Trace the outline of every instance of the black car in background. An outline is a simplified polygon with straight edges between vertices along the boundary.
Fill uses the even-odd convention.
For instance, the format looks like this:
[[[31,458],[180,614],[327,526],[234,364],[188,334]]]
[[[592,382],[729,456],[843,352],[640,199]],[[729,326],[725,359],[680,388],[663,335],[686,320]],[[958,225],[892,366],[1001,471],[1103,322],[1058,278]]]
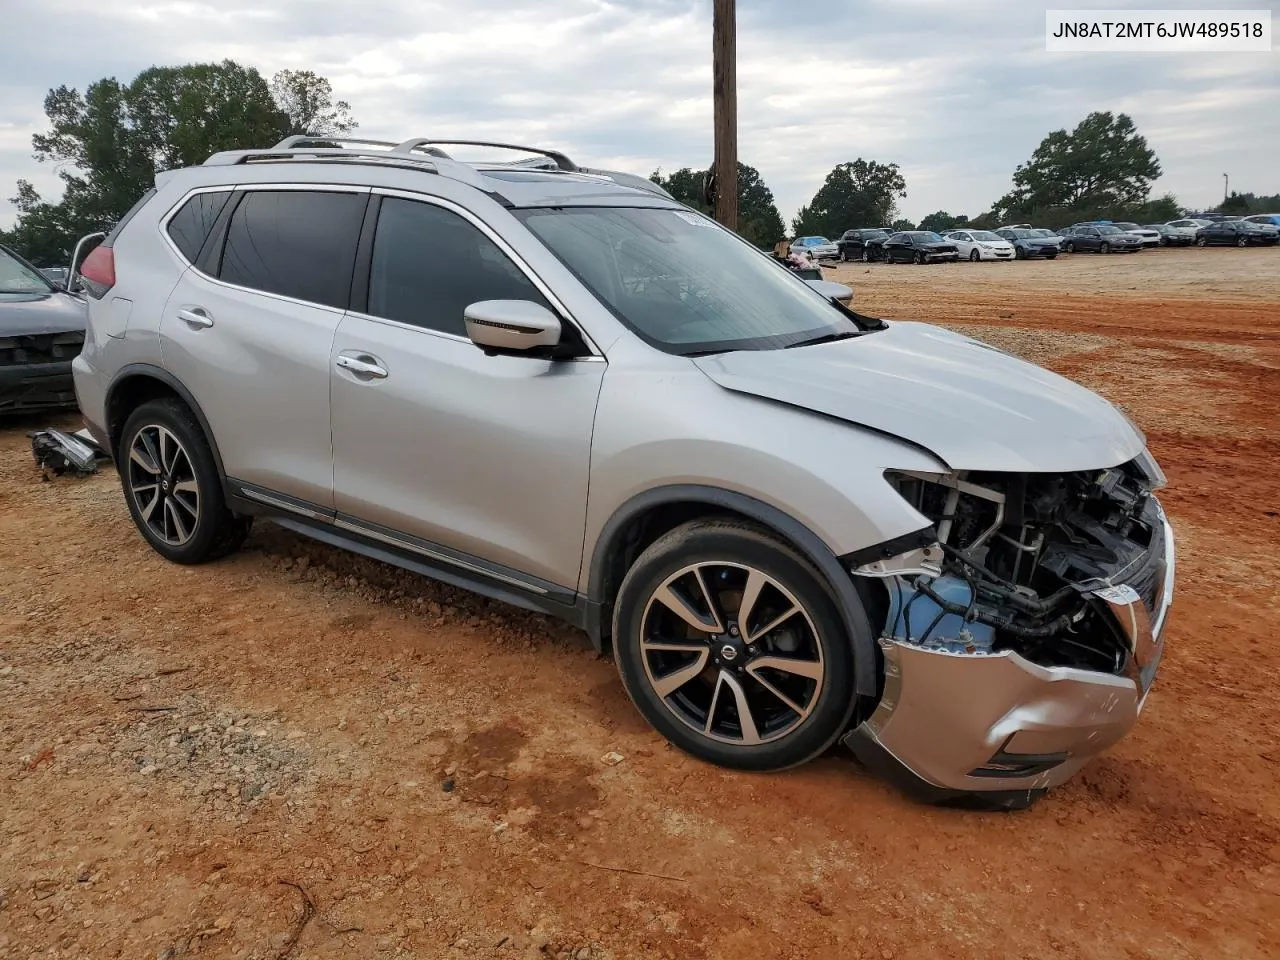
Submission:
[[[919,264],[938,262],[953,262],[959,259],[958,247],[935,232],[925,231],[910,231],[893,234],[883,242],[883,256],[886,262],[912,262]]]
[[[1194,238],[1190,235],[1175,229],[1167,224],[1160,223],[1146,225],[1145,229],[1159,233],[1158,246],[1188,246],[1194,243]]]
[[[1036,258],[1055,259],[1059,252],[1059,238],[1047,231],[1031,228],[1006,227],[993,231],[1014,246],[1016,259],[1031,259]]]
[[[861,228],[848,230],[836,241],[839,252],[839,259],[846,262],[853,260],[869,261],[879,259],[883,242],[889,238],[890,232],[879,228]]]
[[[1143,248],[1142,237],[1126,233],[1113,225],[1093,225],[1087,224],[1074,226],[1062,232],[1063,238],[1062,248],[1066,253],[1085,252],[1111,253],[1138,252]]]
[[[1224,220],[1212,223],[1197,230],[1195,242],[1197,246],[1220,245],[1232,245],[1243,247],[1253,245],[1274,245],[1280,242],[1280,235],[1273,228],[1243,220],[1229,221]]]
[[[76,401],[71,374],[71,362],[80,352],[84,342],[87,314],[86,302],[52,282],[36,268],[7,247],[0,246],[0,416],[47,409],[75,407]]]

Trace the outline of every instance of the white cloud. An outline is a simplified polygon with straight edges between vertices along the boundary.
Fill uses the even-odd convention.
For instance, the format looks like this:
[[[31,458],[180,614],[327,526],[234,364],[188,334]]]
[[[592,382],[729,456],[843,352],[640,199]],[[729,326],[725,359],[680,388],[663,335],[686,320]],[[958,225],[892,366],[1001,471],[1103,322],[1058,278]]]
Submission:
[[[710,0],[497,0],[471,5],[442,0],[312,0],[102,3],[98,0],[6,0],[7,35],[50,38],[48,42],[14,45],[0,63],[0,198],[20,176],[47,190],[57,186],[51,169],[30,159],[29,135],[41,128],[44,91],[63,83],[80,88],[105,75],[126,80],[150,65],[233,58],[270,74],[283,67],[307,67],[329,77],[339,98],[350,100],[364,135],[500,138],[553,145],[589,164],[634,170],[706,165],[711,155]],[[761,171],[787,217],[809,199],[833,164],[860,157],[901,164],[909,184],[903,212],[916,219],[936,209],[977,214],[1008,189],[1011,173],[1049,130],[1072,126],[1091,110],[1125,110],[1157,151],[1166,173],[1156,186],[1195,206],[1214,202],[1224,168],[1239,188],[1267,194],[1280,189],[1273,159],[1280,148],[1280,126],[1270,115],[1280,92],[1273,54],[1048,55],[1043,48],[1044,4],[941,0],[781,3],[774,0],[739,0],[740,156]],[[1162,0],[1162,6],[1195,6],[1193,0]]]

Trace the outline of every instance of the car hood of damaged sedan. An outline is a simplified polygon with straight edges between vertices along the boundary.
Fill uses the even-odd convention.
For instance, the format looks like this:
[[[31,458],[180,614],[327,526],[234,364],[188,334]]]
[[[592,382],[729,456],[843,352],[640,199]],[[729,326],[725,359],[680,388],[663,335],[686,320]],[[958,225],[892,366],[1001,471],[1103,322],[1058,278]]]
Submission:
[[[836,342],[783,350],[734,352],[697,358],[694,362],[714,382],[726,389],[771,400],[896,436],[928,450],[953,469],[1011,472],[1067,472],[1115,466],[1136,457],[1145,447],[1145,437],[1108,401],[1078,384],[970,338],[923,323],[893,322],[884,330]]]
[[[85,302],[71,295],[58,292],[51,292],[47,294],[0,294],[0,337],[84,331],[86,327],[87,309]]]

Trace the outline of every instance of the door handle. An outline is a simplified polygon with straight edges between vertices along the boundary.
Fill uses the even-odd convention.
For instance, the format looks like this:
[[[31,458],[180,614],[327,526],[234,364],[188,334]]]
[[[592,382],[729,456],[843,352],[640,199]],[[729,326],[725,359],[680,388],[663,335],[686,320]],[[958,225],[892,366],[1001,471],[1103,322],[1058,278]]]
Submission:
[[[345,369],[357,375],[371,378],[382,379],[388,377],[388,371],[376,358],[366,354],[362,355],[354,355],[343,353],[338,356],[335,362],[339,368]]]
[[[192,307],[190,308],[182,308],[177,311],[178,318],[183,321],[191,327],[196,329],[213,327],[214,322],[204,309],[199,307]]]

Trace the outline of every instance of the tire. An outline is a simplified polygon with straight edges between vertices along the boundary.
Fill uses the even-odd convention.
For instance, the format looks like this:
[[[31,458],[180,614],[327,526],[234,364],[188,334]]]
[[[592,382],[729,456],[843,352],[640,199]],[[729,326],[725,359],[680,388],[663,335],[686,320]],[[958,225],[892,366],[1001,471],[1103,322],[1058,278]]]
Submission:
[[[1019,247],[1015,247],[1015,259],[1020,260],[1025,260],[1029,258],[1028,254],[1024,249]]]
[[[1248,246],[1248,241],[1246,237],[1242,236],[1237,239],[1236,245],[1241,248]]]
[[[1069,242],[1064,245],[1064,249],[1066,253],[1071,254],[1075,253],[1075,246],[1073,242]]]
[[[1161,247],[1165,247],[1169,245],[1169,241],[1165,237],[1161,236],[1157,242],[1157,246]]]
[[[968,259],[972,262],[979,262],[981,258],[978,250],[974,248],[969,255]]]
[[[856,702],[851,649],[836,607],[820,575],[790,547],[752,524],[727,519],[694,521],[666,533],[639,556],[621,583],[615,607],[613,631],[614,654],[622,682],[633,702],[655,729],[680,749],[715,764],[743,770],[777,770],[801,764],[826,750],[848,726]],[[748,586],[759,583],[743,625],[736,620]],[[776,618],[793,605],[795,611],[780,623]],[[742,723],[741,703],[751,723]]]
[[[861,253],[861,262],[866,263],[873,262],[868,250],[864,247]]]
[[[1049,253],[1045,255],[1045,259],[1051,260],[1055,260],[1059,254],[1056,253]]]
[[[129,512],[142,537],[167,560],[183,564],[198,564],[221,558],[239,548],[250,530],[251,519],[234,515],[227,509],[217,465],[203,432],[189,408],[177,399],[162,399],[145,402],[131,413],[122,429],[116,460]]]
[[[925,265],[926,262],[924,253],[918,250],[915,254],[914,259],[915,264],[920,265]]]
[[[841,261],[846,263],[850,261],[850,259],[847,248],[842,248],[840,252],[840,256],[839,258]]]
[[[1198,237],[1195,241],[1196,245],[1200,247],[1207,247],[1208,243],[1207,239],[1203,237]]]
[[[1112,251],[1109,242],[1105,242],[1105,241],[1100,244],[1099,252],[1102,254],[1108,254]]]

